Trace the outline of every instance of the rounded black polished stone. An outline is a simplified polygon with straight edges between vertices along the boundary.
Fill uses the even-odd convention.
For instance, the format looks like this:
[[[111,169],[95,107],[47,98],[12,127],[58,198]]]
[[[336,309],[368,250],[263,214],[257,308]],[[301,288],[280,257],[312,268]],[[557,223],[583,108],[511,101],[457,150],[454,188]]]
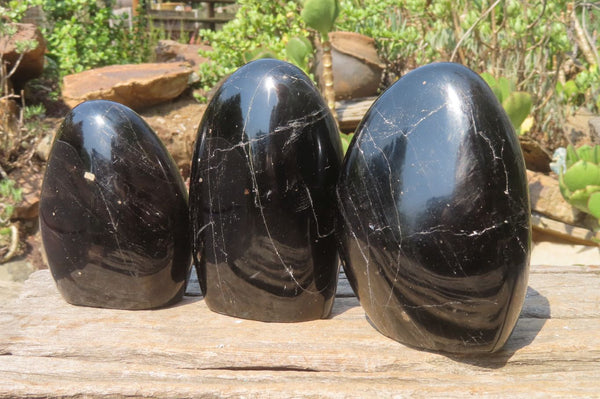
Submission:
[[[342,158],[341,144],[335,121],[320,95],[306,75],[293,65],[278,60],[266,59],[252,62],[240,68],[225,81],[208,106],[199,127],[190,182],[190,213],[193,231],[193,254],[205,300],[211,310],[233,316],[265,321],[293,322],[327,317],[332,307],[337,282],[338,262],[334,232],[335,222],[335,186]]]
[[[77,305],[125,309],[143,309],[160,307],[174,303],[183,297],[186,279],[191,263],[187,193],[181,176],[166,149],[152,130],[134,111],[115,102],[97,100],[85,102],[74,108],[65,118],[54,140],[43,183],[40,202],[40,223],[42,238],[50,269],[60,292],[67,302]]]
[[[345,158],[337,188],[339,201],[340,221],[338,228],[342,263],[351,284],[371,321],[386,336],[415,347],[448,352],[485,352],[498,350],[505,343],[517,321],[526,292],[530,251],[530,212],[525,167],[519,144],[509,120],[490,88],[472,71],[458,64],[440,63],[418,68],[401,78],[375,102],[362,121]]]

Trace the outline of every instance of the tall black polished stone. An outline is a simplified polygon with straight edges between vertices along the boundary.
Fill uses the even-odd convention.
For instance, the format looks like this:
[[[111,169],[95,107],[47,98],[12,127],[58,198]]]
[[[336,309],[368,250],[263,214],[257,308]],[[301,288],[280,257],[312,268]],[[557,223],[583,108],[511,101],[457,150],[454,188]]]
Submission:
[[[187,193],[181,176],[166,149],[152,130],[137,114],[125,106],[113,102],[99,100],[86,102],[75,107],[63,122],[53,144],[43,183],[40,204],[40,223],[42,238],[50,269],[60,292],[67,302],[78,305],[126,309],[146,309],[169,305],[181,299],[191,262]]]
[[[306,75],[293,65],[277,60],[258,60],[250,63],[238,70],[227,79],[209,104],[199,128],[192,168],[190,187],[190,210],[193,232],[193,254],[205,300],[211,310],[233,316],[258,320],[290,322],[324,318],[330,314],[337,283],[338,264],[334,234],[335,186],[342,158],[341,144],[335,122],[325,103]]]
[[[368,316],[382,333],[398,341],[415,347],[448,352],[485,352],[498,350],[505,343],[517,321],[526,291],[530,250],[530,214],[525,167],[519,144],[509,120],[489,87],[471,70],[457,64],[441,63],[421,67],[404,76],[380,97],[364,117],[345,158],[337,188],[341,216],[338,231],[342,262],[349,280]]]

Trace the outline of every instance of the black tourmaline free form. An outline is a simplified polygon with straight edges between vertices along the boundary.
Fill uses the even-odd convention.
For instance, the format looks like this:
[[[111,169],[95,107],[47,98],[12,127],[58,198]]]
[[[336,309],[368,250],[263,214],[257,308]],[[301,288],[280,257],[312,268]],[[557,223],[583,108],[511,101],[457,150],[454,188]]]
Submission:
[[[192,168],[190,187],[190,210],[193,232],[193,254],[205,300],[211,310],[232,316],[267,321],[293,322],[328,317],[332,306],[337,282],[338,264],[334,234],[335,186],[342,158],[341,144],[334,119],[321,97],[306,75],[293,65],[277,60],[257,60],[239,69],[224,82],[207,108],[199,128]]]
[[[77,305],[125,309],[149,309],[171,304],[182,298],[191,257],[186,189],[177,168],[163,145],[148,125],[134,112],[125,106],[109,101],[88,101],[77,106],[67,115],[58,132],[53,144],[43,184],[40,203],[40,223],[43,242],[51,271],[60,292],[67,302]]]
[[[370,320],[383,334],[403,343],[420,348],[450,352],[486,352],[498,350],[505,343],[517,321],[526,292],[530,249],[530,213],[525,168],[521,150],[510,121],[491,90],[479,76],[465,67],[456,64],[440,63],[421,67],[404,76],[382,95],[364,117],[345,158],[337,188],[340,214],[339,241],[342,260],[347,276]]]

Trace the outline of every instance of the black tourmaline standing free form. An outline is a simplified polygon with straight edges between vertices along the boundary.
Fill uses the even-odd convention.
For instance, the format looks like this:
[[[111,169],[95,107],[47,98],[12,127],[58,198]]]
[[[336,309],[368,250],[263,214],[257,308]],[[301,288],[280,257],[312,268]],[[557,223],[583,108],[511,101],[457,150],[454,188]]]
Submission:
[[[40,222],[42,237],[50,268],[59,290],[67,302],[78,305],[126,309],[143,309],[159,307],[174,303],[182,297],[191,259],[187,197],[186,189],[176,166],[163,145],[148,125],[134,112],[125,106],[109,101],[89,101],[76,106],[63,122],[53,144],[43,184],[40,203]]]
[[[526,292],[530,249],[530,214],[525,167],[519,144],[509,120],[490,88],[471,70],[457,64],[441,63],[422,67],[404,76],[382,95],[363,118],[345,159],[338,185],[340,217],[339,233],[341,258],[349,280],[368,316],[382,333],[402,343],[421,348],[451,352],[486,352],[498,350],[505,343],[517,321]]]
[[[342,158],[341,144],[335,122],[328,108],[306,75],[293,65],[277,60],[257,60],[239,69],[224,82],[209,105],[199,127],[190,181],[190,210],[193,232],[193,254],[205,300],[211,310],[233,316],[258,320],[290,322],[324,318],[330,314],[337,283],[338,264],[334,234],[335,186]]]

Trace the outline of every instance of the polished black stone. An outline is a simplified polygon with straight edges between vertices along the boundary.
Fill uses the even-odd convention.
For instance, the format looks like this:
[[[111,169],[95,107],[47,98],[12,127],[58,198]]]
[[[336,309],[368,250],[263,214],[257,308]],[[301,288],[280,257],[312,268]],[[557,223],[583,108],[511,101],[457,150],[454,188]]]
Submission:
[[[193,232],[193,252],[201,287],[210,310],[233,316],[258,320],[290,322],[324,318],[330,313],[336,288],[338,268],[334,231],[335,201],[335,186],[342,158],[341,144],[335,122],[325,103],[306,75],[291,64],[272,59],[254,61],[240,68],[225,81],[208,106],[199,127],[190,181],[190,210]]]
[[[385,335],[413,347],[450,352],[484,352],[497,350],[505,343],[517,321],[526,291],[530,250],[529,201],[524,162],[518,141],[508,118],[489,87],[472,71],[458,64],[440,63],[421,67],[404,76],[380,97],[364,117],[345,158],[337,188],[340,216],[338,232],[342,262],[349,280],[370,320]]]
[[[167,151],[150,127],[134,112],[125,106],[109,101],[89,101],[79,105],[67,115],[58,132],[53,144],[44,179],[40,202],[40,224],[43,243],[51,271],[60,292],[67,302],[78,305],[126,309],[155,308],[171,304],[182,298],[191,261],[187,194],[182,178]]]

